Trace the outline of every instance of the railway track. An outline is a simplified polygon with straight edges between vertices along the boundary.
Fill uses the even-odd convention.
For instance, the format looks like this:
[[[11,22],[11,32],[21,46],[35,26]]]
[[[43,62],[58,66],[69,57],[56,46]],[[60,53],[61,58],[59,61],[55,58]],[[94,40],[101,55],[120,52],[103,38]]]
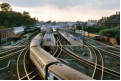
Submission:
[[[92,78],[95,78],[95,74],[97,74],[97,73],[100,74],[98,72],[101,71],[100,79],[102,80],[103,78],[104,73],[107,73],[107,74],[111,75],[119,79],[120,78],[120,73],[117,72],[108,68],[104,67],[104,63],[103,63],[103,56],[101,54],[99,50],[101,51],[93,46],[90,46],[90,47],[93,47],[91,48],[93,50],[93,52],[95,52],[95,57],[96,59],[95,59],[95,63],[94,62],[91,62],[81,57],[78,56],[76,54],[74,54],[68,50],[64,48],[60,42],[60,45],[59,44],[57,45],[59,49],[61,49],[63,53],[63,52],[69,56],[83,63],[89,65],[89,66],[94,68],[94,71],[92,75]],[[100,61],[99,62],[97,57],[97,53],[96,52],[98,52],[100,55],[98,55],[98,57],[100,56],[100,58],[102,59],[102,61],[101,61],[102,63],[97,63],[100,62]],[[61,46],[60,48],[59,46]],[[99,70],[99,71],[96,70]],[[55,52],[57,52],[55,51]],[[57,50],[57,49],[56,49]],[[97,72],[97,73],[96,72]]]
[[[0,53],[0,57],[2,57],[2,56],[10,54],[17,51],[22,49],[24,47],[15,47],[17,48],[13,48],[3,51]]]
[[[26,57],[29,50],[27,45],[21,52],[18,57],[17,60],[17,75],[19,80],[31,80],[37,77],[38,75],[38,74],[35,70],[35,69],[30,72],[29,73],[26,65]]]
[[[87,37],[87,39],[88,39],[99,44],[100,45],[101,45],[113,50],[114,51],[115,50],[120,51],[120,48],[116,48],[115,46],[111,46],[106,44],[92,39]]]
[[[119,61],[120,59],[119,59],[119,56],[117,57],[113,55],[109,55],[110,53],[108,53],[108,57],[111,58],[111,59],[108,59],[107,56],[105,53],[107,53],[107,52],[105,52],[104,50],[102,50],[97,47],[91,44],[89,44],[88,42],[85,42],[85,44],[88,44],[89,47],[91,47],[91,46],[95,48],[101,52],[102,55],[103,55],[102,57],[105,58],[104,63],[105,63],[105,67],[109,68],[114,70],[117,71],[116,69],[112,68],[110,66],[107,65],[111,65],[111,66],[114,66],[114,64],[111,63],[111,64],[106,64],[106,61],[111,61],[114,60],[114,61],[116,60]],[[113,58],[113,59],[112,59]],[[112,60],[111,59],[112,59]],[[115,59],[115,60],[114,60]],[[117,67],[118,67],[118,66]]]
[[[21,53],[22,50],[23,49],[19,50],[15,52],[9,53],[11,54],[4,55],[0,57],[0,60],[3,60],[15,55],[18,55],[20,51]]]
[[[99,50],[106,53],[107,54],[113,56],[117,58],[120,58],[120,48],[118,48],[115,46],[108,45],[104,43],[94,40],[88,37],[87,36],[85,41],[90,42],[90,44],[92,44],[97,47],[98,47]],[[78,34],[78,35],[72,32],[70,33],[73,34],[75,36],[76,36],[80,37],[81,35],[82,34]]]
[[[97,48],[103,51],[107,52],[114,56],[120,56],[120,52],[119,51],[115,51],[111,49],[109,49],[106,45],[100,46],[100,44],[95,42],[92,42],[88,40],[86,40],[86,42],[90,42],[88,43],[95,45],[93,46],[99,47]]]
[[[105,60],[104,59],[105,63],[105,67],[109,68],[115,71],[119,72],[120,71],[119,67],[120,69],[120,51],[119,53],[120,49],[119,49],[114,46],[110,46],[106,44],[99,42],[95,40],[93,40],[89,38],[85,38],[88,39],[90,40],[88,40],[84,42],[89,43],[98,50],[102,53],[103,57]],[[94,44],[102,45],[100,46],[99,47]],[[108,50],[106,50],[107,47],[109,49],[110,47],[110,51]],[[93,43],[90,43],[90,41],[93,41]],[[113,67],[111,66],[115,66],[115,68]],[[106,49],[101,48],[103,47]],[[90,47],[89,45],[88,47]],[[108,57],[109,57],[109,58],[108,59]],[[113,60],[115,61],[112,61]],[[110,62],[109,63],[109,61],[110,61]],[[114,64],[114,62],[115,62],[115,63]],[[116,64],[117,64],[117,65],[116,66]]]
[[[95,58],[96,58],[96,61],[95,61],[95,67],[94,67],[94,70],[92,75],[92,78],[99,79],[102,80],[103,79],[103,72],[104,72],[103,70],[104,70],[103,67],[104,65],[103,65],[104,63],[103,63],[103,59],[101,53],[97,49],[93,49],[94,53],[95,53]],[[99,72],[95,70],[97,69],[97,64],[101,64],[102,68],[101,68],[100,78],[96,78],[98,76],[96,75],[97,73],[96,72]],[[97,53],[94,50],[98,51],[100,55],[98,55],[100,57],[102,58],[100,59],[99,61],[97,60]],[[69,52],[66,48],[63,47],[59,49],[62,49],[63,48],[64,53],[66,51],[66,53]],[[61,44],[61,39],[59,43],[60,43],[60,45],[62,46]],[[78,57],[75,58],[75,57],[71,56],[72,57],[77,60],[76,58]],[[73,54],[73,55],[76,55],[76,54]],[[70,53],[68,55],[70,54]],[[100,61],[100,60],[102,60]],[[101,62],[101,63],[100,63]],[[95,76],[96,75],[96,76]],[[99,76],[98,77],[99,77]]]
[[[20,52],[19,49],[22,49],[24,46],[21,47],[9,48],[2,51],[1,51],[0,55],[0,59],[3,58],[4,55],[5,57],[10,55],[14,55],[14,53],[16,53]],[[17,42],[16,42],[14,46],[22,45],[26,45],[29,44],[29,41],[25,38],[21,40]],[[29,36],[32,36],[38,32],[34,32],[36,33],[33,33]]]
[[[110,44],[103,43],[99,41],[94,40],[86,36],[85,35],[86,39],[88,39],[94,42],[99,44],[100,45],[105,46],[111,49],[113,49],[119,51],[120,51],[120,47],[114,46],[108,45]],[[80,37],[82,37],[82,34],[79,34],[71,31],[69,32],[75,36]]]
[[[6,69],[1,69],[1,75],[2,79],[9,79],[7,80],[12,79],[19,79],[17,78],[18,76],[16,68],[18,68],[20,75],[19,73],[20,77],[20,80],[41,80],[41,79],[35,69],[35,66],[31,63],[31,59],[30,61],[28,54],[27,56],[27,50],[29,49],[28,47],[29,43],[28,39],[24,39],[19,42],[15,44],[17,45],[13,46],[10,46],[12,48],[8,48],[10,47],[8,46],[2,46],[2,49],[0,53],[0,60],[1,64],[0,62],[1,67],[0,68],[2,68],[7,67],[5,68]],[[37,32],[33,34],[32,35],[30,38],[33,38],[34,36]],[[6,66],[6,62],[7,63],[10,62],[9,66],[8,66]],[[5,73],[6,71],[8,72],[12,72],[10,73]],[[17,64],[16,61],[18,62],[18,65],[15,64]],[[11,69],[11,66],[13,68]],[[19,56],[19,61],[18,59]],[[8,67],[9,67],[10,67],[9,69]],[[9,77],[11,78],[8,78]]]
[[[104,62],[103,57],[99,50],[89,44],[87,45],[90,46],[90,47],[94,53],[95,59],[95,66],[94,71],[92,76],[94,79],[94,75],[99,73],[95,73],[99,71],[95,71],[97,70],[97,64],[98,64],[102,66],[101,73],[100,77],[101,75],[100,80],[104,79],[103,78],[104,70]]]

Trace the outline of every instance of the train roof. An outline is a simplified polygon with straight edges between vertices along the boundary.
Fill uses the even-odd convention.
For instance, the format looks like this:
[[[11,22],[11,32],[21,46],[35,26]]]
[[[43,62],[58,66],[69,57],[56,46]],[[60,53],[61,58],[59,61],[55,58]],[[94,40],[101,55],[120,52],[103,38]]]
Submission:
[[[46,33],[44,37],[43,38],[43,45],[46,46],[55,46],[55,39],[53,33]]]
[[[37,55],[37,58],[35,59],[38,59],[42,62],[43,66],[45,66],[50,63],[54,62],[58,62],[58,60],[50,54],[40,47],[32,47],[30,48],[31,52],[32,53],[33,53]],[[45,67],[43,67],[43,68],[44,68]]]
[[[39,34],[35,36],[34,39],[33,38],[30,44],[30,47],[36,47],[34,46],[39,47],[40,47],[40,42],[42,42],[42,38],[43,38],[42,34]]]
[[[51,71],[55,74],[62,78],[62,79],[67,80],[95,80],[93,79],[92,78],[88,76],[73,69],[63,64],[54,64],[50,66],[49,69]]]

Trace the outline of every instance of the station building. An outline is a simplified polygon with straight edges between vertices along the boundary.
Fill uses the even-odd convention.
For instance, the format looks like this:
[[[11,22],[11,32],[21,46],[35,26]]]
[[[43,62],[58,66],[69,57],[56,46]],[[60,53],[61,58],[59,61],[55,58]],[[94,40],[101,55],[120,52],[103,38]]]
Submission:
[[[9,38],[13,37],[13,29],[12,28],[8,28],[6,29],[0,29],[0,44],[1,42],[1,41],[6,40],[4,39]]]

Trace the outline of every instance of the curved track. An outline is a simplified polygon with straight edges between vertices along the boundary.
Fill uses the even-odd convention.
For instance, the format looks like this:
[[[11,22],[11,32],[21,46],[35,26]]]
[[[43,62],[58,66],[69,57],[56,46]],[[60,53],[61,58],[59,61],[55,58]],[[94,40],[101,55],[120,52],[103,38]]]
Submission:
[[[27,71],[26,61],[26,57],[29,50],[28,51],[28,46],[26,46],[19,55],[17,61],[17,75],[19,80],[31,80],[35,78],[37,75],[38,77],[38,73],[34,70],[30,72]]]
[[[57,43],[57,48],[54,54],[54,55],[58,53],[57,52],[60,48],[61,52],[63,52],[69,56],[85,64],[89,65],[89,66],[94,68],[94,70],[92,74],[92,78],[96,78],[96,74],[98,73],[99,75],[99,70],[101,72],[100,79],[101,81],[103,79],[104,73],[106,73],[113,76],[117,78],[120,78],[120,73],[117,72],[108,68],[104,67],[104,64],[103,57],[99,49],[94,46],[90,44],[88,44],[88,45],[93,52],[94,53],[95,61],[96,62],[92,62],[85,59],[81,57],[66,49],[65,49],[61,43],[62,39],[58,39],[58,43],[57,41],[58,45]],[[60,53],[57,54],[59,54],[58,58],[60,55]]]

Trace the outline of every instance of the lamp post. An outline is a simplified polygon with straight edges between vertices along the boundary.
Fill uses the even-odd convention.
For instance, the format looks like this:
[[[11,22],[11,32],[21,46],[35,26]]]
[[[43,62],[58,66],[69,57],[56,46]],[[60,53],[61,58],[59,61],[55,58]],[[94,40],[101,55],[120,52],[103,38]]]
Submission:
[[[1,46],[1,29],[0,31],[0,48]]]
[[[84,26],[83,28],[84,25],[82,23],[82,35],[83,47],[84,50],[84,34],[85,36],[84,31]]]

